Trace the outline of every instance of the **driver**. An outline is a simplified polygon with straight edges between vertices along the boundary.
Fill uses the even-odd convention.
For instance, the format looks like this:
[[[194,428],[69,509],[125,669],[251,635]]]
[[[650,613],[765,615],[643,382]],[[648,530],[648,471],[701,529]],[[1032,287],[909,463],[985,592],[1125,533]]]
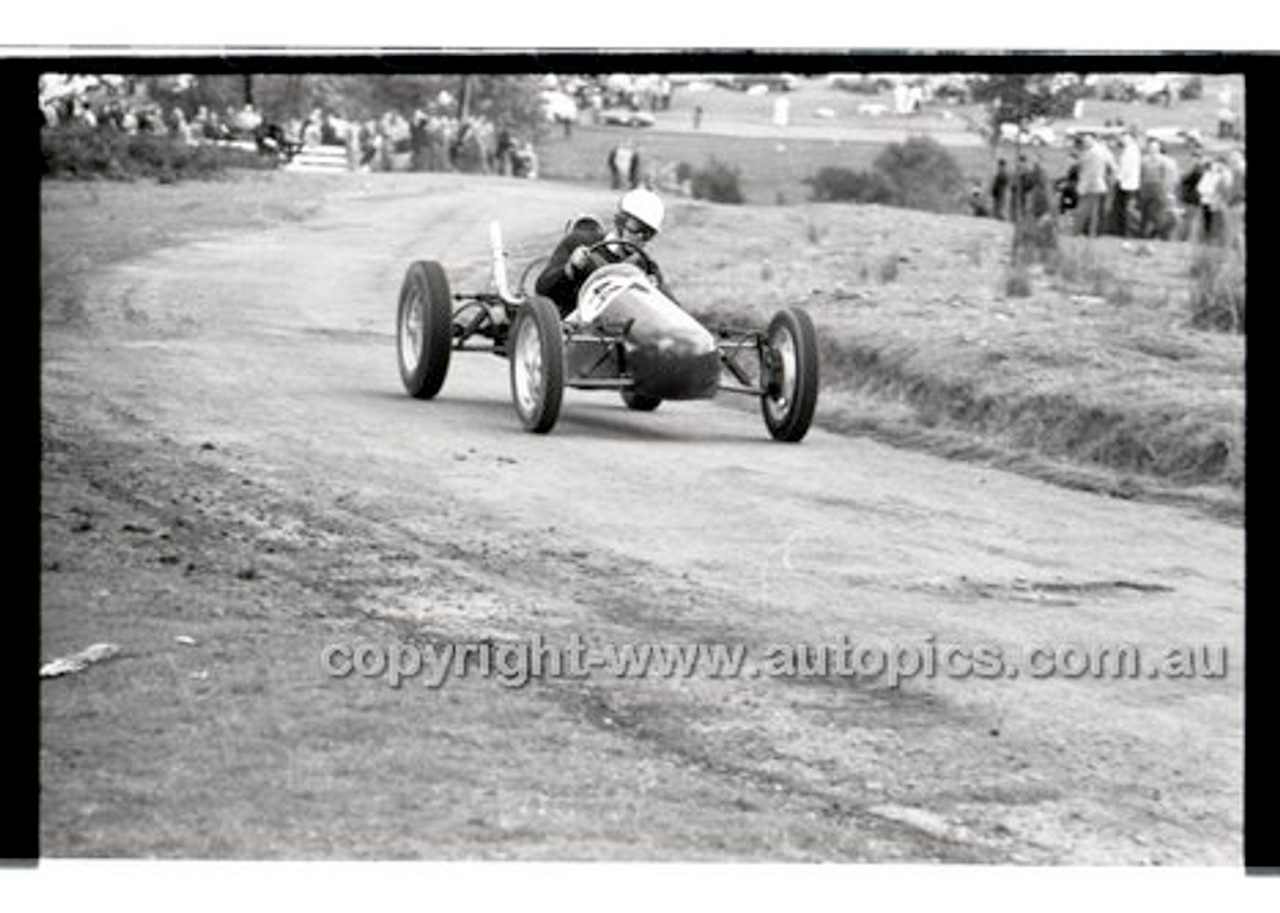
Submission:
[[[535,283],[536,293],[553,300],[563,319],[577,307],[577,291],[600,261],[592,262],[591,246],[605,240],[628,241],[641,248],[661,230],[665,208],[658,194],[640,187],[621,196],[614,218],[614,230],[606,233],[600,221],[590,217],[576,219],[568,233],[558,244]],[[605,248],[594,252],[616,262],[639,258],[632,250]],[[654,263],[654,278],[662,288],[663,282]]]

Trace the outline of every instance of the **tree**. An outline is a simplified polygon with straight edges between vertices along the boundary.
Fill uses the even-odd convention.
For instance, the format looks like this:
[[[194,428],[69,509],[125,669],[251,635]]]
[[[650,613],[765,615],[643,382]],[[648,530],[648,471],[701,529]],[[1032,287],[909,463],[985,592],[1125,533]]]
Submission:
[[[1020,128],[1039,118],[1051,119],[1069,117],[1076,101],[1084,95],[1083,74],[1045,73],[1011,73],[978,76],[971,84],[974,101],[987,106],[991,140],[993,145],[999,142],[1001,124],[1012,123]]]

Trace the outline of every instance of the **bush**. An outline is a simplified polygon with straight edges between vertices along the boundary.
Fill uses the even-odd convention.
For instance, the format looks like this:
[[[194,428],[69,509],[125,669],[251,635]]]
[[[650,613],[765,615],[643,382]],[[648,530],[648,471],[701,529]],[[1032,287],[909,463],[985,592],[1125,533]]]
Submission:
[[[221,175],[228,168],[270,168],[273,164],[271,159],[246,150],[208,145],[189,145],[167,136],[137,135],[79,126],[43,130],[41,136],[44,175],[54,177],[125,180],[151,178],[166,182],[182,179],[207,179]]]
[[[1193,75],[1188,81],[1179,88],[1179,96],[1181,100],[1199,100],[1203,95],[1204,88],[1203,79],[1200,75]]]
[[[811,200],[822,202],[850,202],[891,204],[895,202],[894,189],[879,172],[857,171],[835,165],[821,168],[816,175],[804,180],[810,187]]]
[[[929,137],[910,137],[905,143],[890,144],[878,155],[873,164],[876,171],[882,175],[895,190],[896,205],[935,212],[964,211],[967,194],[963,172],[955,159],[941,143]]]
[[[824,167],[806,181],[810,186],[811,199],[819,202],[851,201],[861,203],[877,203],[937,212],[957,212],[966,210],[967,193],[962,170],[952,155],[937,141],[927,137],[912,137],[905,142],[888,145],[875,160],[871,171],[857,171],[840,167]]]
[[[740,188],[740,171],[716,159],[712,158],[706,167],[695,172],[692,177],[692,194],[695,199],[701,199],[721,203],[740,204],[745,201]]]

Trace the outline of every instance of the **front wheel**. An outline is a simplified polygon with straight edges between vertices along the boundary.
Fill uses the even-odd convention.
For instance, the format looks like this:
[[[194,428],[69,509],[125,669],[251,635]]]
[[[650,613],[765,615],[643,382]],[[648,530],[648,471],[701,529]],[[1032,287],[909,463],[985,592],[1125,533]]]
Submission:
[[[403,384],[411,396],[422,399],[431,399],[439,392],[448,370],[452,343],[452,299],[446,275],[441,265],[432,261],[413,262],[407,272],[401,288],[397,320],[397,345],[399,366]]]
[[[811,319],[805,311],[797,308],[789,308],[776,313],[769,325],[766,336],[764,376],[766,391],[761,398],[763,417],[770,433],[775,440],[786,442],[798,442],[807,434],[815,410],[819,383],[819,368],[816,335]]]
[[[534,297],[520,307],[509,335],[508,352],[512,393],[516,410],[526,430],[535,433],[548,433],[557,420],[563,395],[565,370],[564,337],[558,309],[550,300],[542,297]]]

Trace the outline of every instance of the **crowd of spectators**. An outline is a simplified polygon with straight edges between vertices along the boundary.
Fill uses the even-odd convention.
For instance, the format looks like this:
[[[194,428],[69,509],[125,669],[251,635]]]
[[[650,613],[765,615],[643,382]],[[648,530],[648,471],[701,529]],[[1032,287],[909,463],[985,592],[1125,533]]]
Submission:
[[[973,213],[1014,221],[1059,217],[1068,218],[1077,234],[1095,236],[1102,234],[1150,240],[1188,240],[1222,243],[1228,239],[1234,217],[1242,215],[1245,199],[1245,157],[1241,150],[1209,155],[1199,144],[1192,144],[1185,172],[1160,139],[1150,138],[1141,146],[1137,128],[1131,126],[1109,141],[1089,133],[1078,138],[1071,152],[1071,162],[1065,174],[1050,183],[1039,156],[1029,162],[1026,155],[1020,156],[1016,168],[1010,170],[1007,159],[999,159],[986,197],[978,186],[971,193]]]
[[[290,158],[306,148],[325,146],[345,148],[350,169],[364,171],[462,171],[537,178],[539,166],[532,142],[481,117],[460,118],[418,109],[408,118],[393,110],[377,118],[347,118],[317,107],[307,116],[270,121],[252,104],[226,107],[220,111],[201,105],[190,113],[177,105],[166,111],[157,103],[109,99],[96,104],[71,95],[40,105],[45,127],[78,126],[135,135],[168,136],[184,144],[253,141],[260,152]]]

